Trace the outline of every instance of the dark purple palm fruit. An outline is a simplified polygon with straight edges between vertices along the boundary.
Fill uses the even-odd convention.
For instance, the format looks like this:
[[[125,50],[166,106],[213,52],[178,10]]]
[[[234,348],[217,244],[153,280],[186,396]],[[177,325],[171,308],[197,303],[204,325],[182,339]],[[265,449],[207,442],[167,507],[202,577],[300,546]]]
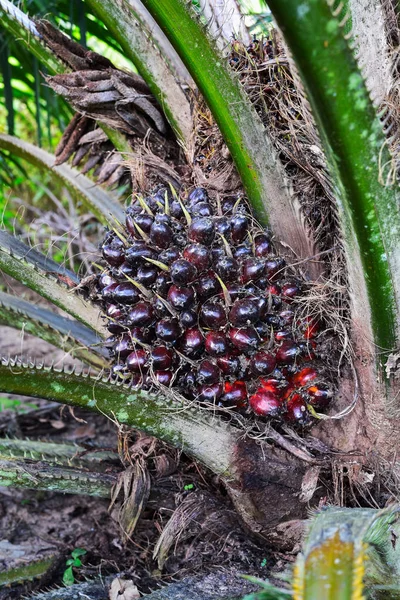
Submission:
[[[203,203],[204,202],[208,203],[209,201],[209,197],[206,189],[201,187],[197,187],[189,193],[187,200],[187,203],[189,207],[191,207],[199,203]]]
[[[132,283],[128,282],[124,282],[117,285],[113,292],[113,296],[116,303],[123,304],[135,304],[139,300],[140,296],[136,287]]]
[[[127,209],[125,228],[108,232],[101,247],[105,269],[98,277],[96,298],[103,308],[107,328],[112,335],[105,343],[114,364],[111,376],[124,381],[131,376],[131,385],[140,385],[147,390],[156,390],[158,386],[165,386],[188,399],[237,410],[251,418],[279,418],[301,426],[310,420],[313,407],[319,410],[330,403],[333,391],[322,370],[316,366],[317,342],[314,332],[306,333],[304,320],[296,315],[296,300],[305,290],[296,274],[274,250],[269,234],[258,227],[245,201],[239,197],[214,198],[203,188],[194,188],[186,199],[165,188],[146,198],[136,196],[133,205]],[[303,379],[310,369],[315,379]]]
[[[214,330],[218,330],[224,327],[227,323],[226,311],[223,306],[219,302],[215,301],[208,301],[200,308],[200,322],[205,328]]]
[[[257,281],[263,276],[265,268],[265,262],[261,259],[250,257],[243,260],[242,265],[242,282],[246,284],[251,281]]]
[[[159,216],[157,216],[154,221],[152,225],[150,230],[149,235],[150,242],[159,248],[166,249],[172,244],[173,240],[173,232],[169,224],[163,219]]]
[[[109,272],[105,271],[99,276],[98,280],[98,284],[101,290],[109,286],[117,283],[116,279],[109,274]]]
[[[173,350],[164,346],[156,346],[151,350],[150,355],[150,359],[152,367],[156,371],[162,371],[169,370],[173,366],[174,360],[175,355]]]
[[[167,299],[173,308],[179,311],[187,310],[194,304],[195,300],[195,294],[194,290],[190,287],[181,287],[176,285],[172,285],[168,292]]]
[[[238,279],[238,275],[239,267],[238,262],[234,258],[228,257],[224,257],[215,262],[215,271],[224,283],[231,282]]]
[[[196,311],[192,309],[193,310],[185,310],[180,313],[179,318],[181,326],[185,329],[187,329],[195,327],[198,323],[198,316]]]
[[[185,331],[180,339],[179,348],[182,354],[187,357],[192,358],[198,358],[202,354],[204,347],[204,339],[202,334],[199,329],[193,328]]]
[[[185,259],[178,259],[171,264],[170,269],[171,278],[173,282],[178,285],[185,285],[191,283],[196,277],[197,273],[197,269],[192,263]]]
[[[183,257],[188,261],[194,265],[198,273],[200,273],[207,269],[210,265],[210,253],[209,249],[205,246],[200,244],[189,244],[185,249],[183,253]]]
[[[174,318],[168,318],[162,319],[156,324],[156,330],[155,328],[157,338],[164,342],[168,342],[174,345],[178,340],[181,333],[181,328],[178,320]]]
[[[209,217],[195,217],[192,221],[189,227],[188,232],[188,236],[189,240],[202,244],[208,247],[213,243],[215,236],[215,227],[213,219]]]
[[[240,243],[244,241],[247,236],[250,223],[249,219],[246,215],[236,214],[231,220],[231,238],[234,243]]]
[[[272,246],[270,240],[268,236],[264,234],[257,234],[254,240],[254,252],[255,256],[259,258],[266,257],[270,254],[272,250]]]
[[[220,377],[221,373],[220,370],[216,364],[209,360],[205,360],[200,363],[197,374],[197,382],[200,384],[212,384],[220,382]]]
[[[249,325],[257,323],[260,319],[260,310],[258,298],[253,298],[244,298],[236,300],[231,309],[229,315],[230,323],[236,327]]]
[[[135,371],[144,372],[147,361],[147,352],[142,349],[136,349],[126,357],[126,365],[128,370],[130,371],[137,372]]]
[[[125,260],[125,248],[124,244],[118,236],[113,232],[109,232],[107,235],[105,240],[101,247],[104,260],[112,267],[117,267],[121,265]]]

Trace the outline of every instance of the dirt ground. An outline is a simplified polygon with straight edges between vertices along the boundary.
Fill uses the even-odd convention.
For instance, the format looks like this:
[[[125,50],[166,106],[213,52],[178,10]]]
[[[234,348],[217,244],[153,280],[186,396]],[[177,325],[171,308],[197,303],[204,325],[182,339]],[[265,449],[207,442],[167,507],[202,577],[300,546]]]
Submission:
[[[241,526],[226,494],[218,481],[196,464],[152,438],[143,438],[137,432],[121,434],[113,423],[100,415],[69,410],[47,402],[35,400],[35,406],[18,415],[9,409],[0,413],[0,437],[58,442],[77,444],[77,451],[104,449],[115,454],[115,459],[105,466],[106,472],[116,475],[140,461],[148,471],[151,482],[150,492],[135,529],[128,540],[124,534],[120,503],[109,512],[110,499],[4,487],[0,489],[0,573],[50,557],[53,564],[45,575],[19,584],[0,588],[0,600],[20,598],[42,589],[61,585],[66,563],[75,547],[87,550],[82,559],[83,566],[74,570],[75,581],[79,582],[118,573],[132,580],[142,594],[149,593],[162,585],[194,575],[198,576],[222,570],[265,577],[273,565],[279,568],[280,557],[269,555],[261,540],[252,538]],[[40,360],[62,361],[62,353],[46,343],[6,327],[0,327],[1,349],[9,355],[19,354]]]

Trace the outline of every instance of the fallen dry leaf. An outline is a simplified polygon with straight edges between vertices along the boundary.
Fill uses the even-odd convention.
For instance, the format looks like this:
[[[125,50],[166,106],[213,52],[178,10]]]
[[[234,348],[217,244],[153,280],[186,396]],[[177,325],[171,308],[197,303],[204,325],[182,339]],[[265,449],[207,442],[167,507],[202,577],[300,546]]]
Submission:
[[[109,593],[109,600],[137,600],[140,596],[138,589],[134,584],[132,580],[124,580],[117,577],[112,581]]]

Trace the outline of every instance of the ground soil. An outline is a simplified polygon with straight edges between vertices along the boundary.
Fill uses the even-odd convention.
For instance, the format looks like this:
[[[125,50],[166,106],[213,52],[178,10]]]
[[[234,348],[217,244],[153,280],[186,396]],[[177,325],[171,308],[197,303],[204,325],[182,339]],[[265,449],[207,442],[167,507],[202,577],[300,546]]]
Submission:
[[[68,557],[73,549],[79,547],[87,550],[82,568],[75,571],[77,581],[119,573],[134,581],[141,593],[148,593],[165,584],[195,575],[199,576],[222,570],[265,577],[273,565],[279,566],[280,558],[287,560],[287,556],[271,556],[262,541],[254,539],[242,527],[230,502],[221,485],[199,466],[166,447],[146,438],[141,458],[147,464],[152,482],[150,495],[131,538],[127,540],[118,521],[118,510],[108,511],[109,499],[0,487],[0,572],[48,557],[54,557],[53,566],[43,578],[0,589],[0,600],[19,598],[31,592],[61,584]],[[125,461],[116,462],[108,469],[115,473],[124,471],[129,462],[129,452],[137,458],[138,434],[131,434],[122,440],[115,425],[104,417],[79,411],[71,412],[67,409],[38,400],[36,409],[17,415],[11,411],[0,412],[0,436],[74,443],[84,448],[105,448],[118,456],[118,441],[123,442]],[[22,340],[20,333],[7,327],[0,327],[1,350],[11,355],[20,354],[41,360],[61,360],[63,354],[44,342],[26,335]],[[173,516],[175,520],[169,537],[165,539],[157,558],[153,557],[155,546]],[[163,462],[159,456],[164,457],[164,470],[156,470],[153,465]]]

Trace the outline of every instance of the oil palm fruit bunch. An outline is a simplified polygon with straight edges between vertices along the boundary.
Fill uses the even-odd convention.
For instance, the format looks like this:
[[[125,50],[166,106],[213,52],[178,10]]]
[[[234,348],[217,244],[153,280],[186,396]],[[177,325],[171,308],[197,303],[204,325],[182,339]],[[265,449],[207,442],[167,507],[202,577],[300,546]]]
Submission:
[[[196,187],[183,199],[172,189],[160,189],[150,197],[137,196],[126,212],[125,226],[108,231],[102,245],[102,256],[107,266],[97,279],[97,296],[102,303],[111,337],[106,341],[113,363],[113,376],[118,379],[131,379],[133,385],[149,390],[159,387],[172,388],[186,398],[265,417],[281,418],[295,424],[308,424],[315,410],[326,408],[333,394],[323,368],[316,358],[317,321],[296,319],[295,301],[306,287],[274,249],[269,232],[257,224],[247,203],[240,197],[227,197],[222,200],[210,198],[205,188]]]

